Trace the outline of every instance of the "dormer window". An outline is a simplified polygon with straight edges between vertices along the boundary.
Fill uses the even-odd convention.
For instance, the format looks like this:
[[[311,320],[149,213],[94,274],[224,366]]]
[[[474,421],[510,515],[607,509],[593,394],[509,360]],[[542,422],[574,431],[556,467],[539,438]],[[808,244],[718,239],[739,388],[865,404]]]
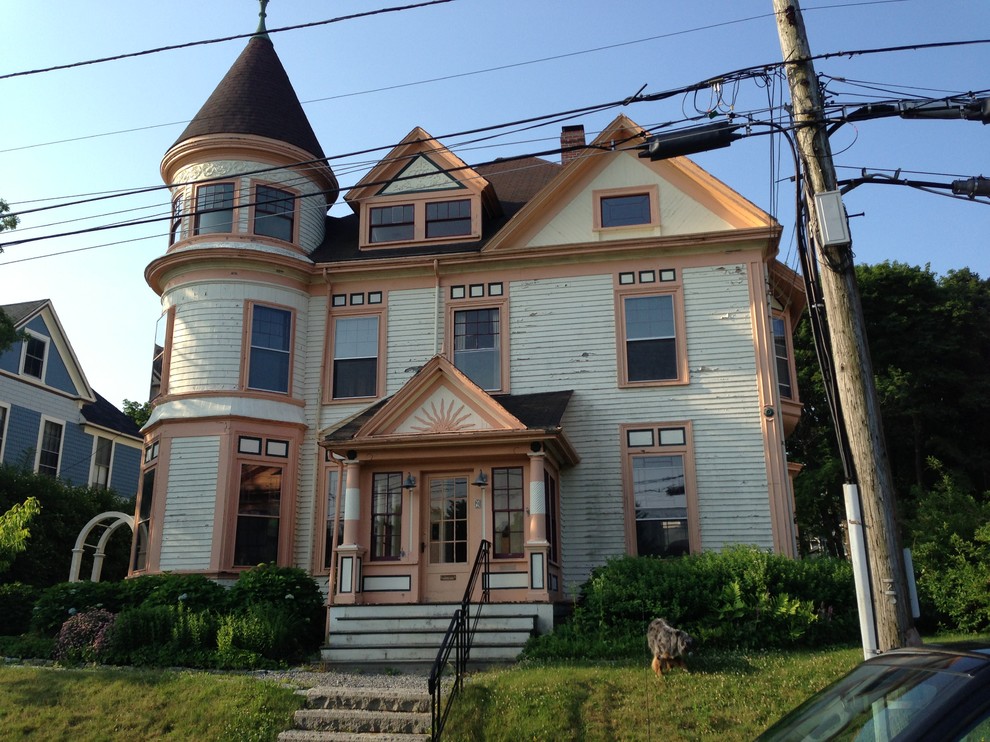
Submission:
[[[293,237],[295,196],[287,191],[267,186],[258,185],[256,189],[254,213],[254,233],[290,242]]]
[[[410,241],[414,239],[415,230],[414,207],[412,204],[370,208],[370,243],[404,241]]]
[[[434,238],[471,234],[471,207],[470,200],[464,199],[463,200],[426,203],[426,238]]]
[[[218,183],[200,186],[197,190],[196,201],[195,234],[228,233],[233,231],[234,191],[234,183]]]

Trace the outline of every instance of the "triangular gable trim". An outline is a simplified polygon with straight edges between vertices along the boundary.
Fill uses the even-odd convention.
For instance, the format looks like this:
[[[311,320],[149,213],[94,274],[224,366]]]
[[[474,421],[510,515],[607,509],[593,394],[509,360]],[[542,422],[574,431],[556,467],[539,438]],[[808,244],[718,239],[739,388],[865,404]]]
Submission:
[[[411,161],[399,171],[396,178],[382,187],[377,195],[397,195],[411,193],[466,189],[465,185],[459,181],[450,173],[445,171],[425,155],[420,155]]]
[[[649,133],[623,114],[614,119],[588,146],[588,154],[579,156],[571,160],[554,180],[528,202],[484,248],[484,253],[523,243],[554,215],[564,201],[584,183],[606,168],[611,158],[624,152],[628,156],[638,156],[639,145],[645,144]],[[776,229],[777,223],[771,216],[686,157],[677,157],[655,162],[643,160],[644,166],[651,168],[675,187],[689,194],[703,206],[739,229],[763,228]]]
[[[428,156],[428,161],[444,174],[464,186],[480,193],[492,190],[489,182],[476,171],[420,127],[416,127],[353,187],[344,196],[345,201],[356,211],[360,208],[360,202],[381,194],[381,188],[389,187],[402,171],[424,156]],[[401,193],[407,193],[411,191],[405,190]]]
[[[527,427],[443,357],[435,356],[363,425],[355,435],[354,440],[379,437],[463,434],[503,431],[526,431]]]

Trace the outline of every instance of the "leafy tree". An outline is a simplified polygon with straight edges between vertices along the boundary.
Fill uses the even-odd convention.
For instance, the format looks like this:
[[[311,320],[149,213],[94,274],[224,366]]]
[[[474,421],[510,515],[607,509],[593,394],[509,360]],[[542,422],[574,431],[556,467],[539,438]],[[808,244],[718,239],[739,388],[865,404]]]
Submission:
[[[25,333],[16,329],[13,319],[0,307],[0,353],[4,352],[16,342],[20,341],[26,337]]]
[[[11,214],[9,206],[6,201],[0,198],[0,232],[7,230],[12,230],[16,228],[19,223],[19,217],[15,214]]]
[[[46,587],[68,579],[73,547],[81,530],[94,516],[107,511],[133,511],[133,502],[118,496],[111,490],[71,486],[62,481],[16,467],[0,465],[0,513],[33,497],[41,505],[41,512],[31,520],[31,537],[24,551],[16,555],[7,571],[0,574],[0,583],[19,582],[39,587]],[[130,547],[131,535],[128,529],[122,528],[114,532],[107,545],[102,575],[103,580],[118,580],[126,576]],[[93,553],[90,549],[86,552],[82,575],[87,576]]]
[[[856,267],[900,515],[910,521],[918,506],[918,499],[937,485],[945,473],[981,492],[990,489],[990,377],[985,370],[990,367],[990,283],[966,268],[938,277],[929,269],[895,263]],[[805,320],[795,334],[795,354],[805,411],[801,423],[788,441],[791,458],[806,466],[794,485],[803,550],[809,548],[811,539],[823,544],[827,553],[841,553],[841,533],[838,527],[845,513],[841,497],[842,467],[810,333]],[[927,465],[931,459],[941,462],[944,472]]]
[[[132,419],[139,428],[144,426],[150,417],[152,409],[151,401],[143,403],[125,399],[123,401],[123,412]]]
[[[0,515],[0,573],[5,572],[10,566],[15,556],[26,549],[30,533],[27,527],[32,518],[40,512],[40,506],[36,497],[29,497],[25,502],[15,504],[6,512]]]

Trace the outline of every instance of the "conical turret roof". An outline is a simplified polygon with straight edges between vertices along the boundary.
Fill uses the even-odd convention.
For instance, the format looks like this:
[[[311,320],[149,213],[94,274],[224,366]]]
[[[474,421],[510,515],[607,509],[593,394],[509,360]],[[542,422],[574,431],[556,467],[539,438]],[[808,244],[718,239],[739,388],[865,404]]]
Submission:
[[[215,134],[247,134],[260,136],[294,145],[320,159],[325,156],[270,39],[262,34],[251,38],[244,50],[208,99],[176,141],[173,146],[193,137]]]

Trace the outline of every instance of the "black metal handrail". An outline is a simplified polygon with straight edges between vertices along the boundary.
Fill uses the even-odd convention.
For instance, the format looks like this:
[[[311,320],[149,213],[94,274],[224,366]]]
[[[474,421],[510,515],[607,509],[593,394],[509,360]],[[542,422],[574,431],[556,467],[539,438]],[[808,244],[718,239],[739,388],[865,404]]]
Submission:
[[[455,611],[441,644],[429,676],[429,690],[431,697],[431,739],[435,742],[439,740],[453,701],[462,688],[463,678],[466,671],[470,650],[481,614],[480,605],[489,602],[490,596],[489,580],[490,554],[491,542],[482,540],[459,608]],[[451,653],[454,652],[454,677],[445,705],[442,698],[442,677],[447,668]],[[482,576],[482,592],[478,610],[473,626],[469,627],[471,599],[479,576]]]

